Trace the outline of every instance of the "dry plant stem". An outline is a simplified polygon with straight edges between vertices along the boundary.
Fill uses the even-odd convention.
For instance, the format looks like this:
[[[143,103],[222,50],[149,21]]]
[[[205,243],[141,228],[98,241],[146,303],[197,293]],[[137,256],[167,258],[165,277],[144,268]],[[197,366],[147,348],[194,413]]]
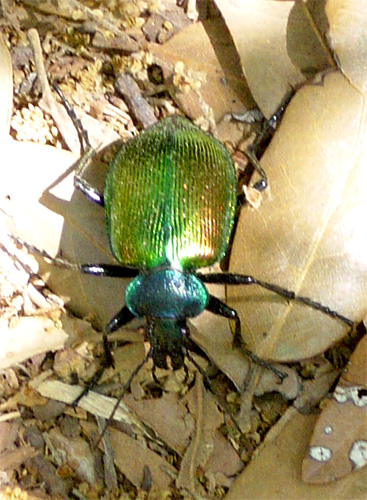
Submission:
[[[204,396],[203,387],[203,379],[200,373],[198,375],[196,387],[196,403],[197,401],[196,430],[194,440],[194,445],[193,456],[198,458],[200,444],[202,440],[202,436],[204,428],[204,415],[203,400]],[[192,460],[190,464],[190,483],[191,491],[194,492],[196,491],[196,473],[197,465],[196,460]]]
[[[10,54],[3,37],[0,32],[0,72],[1,76],[0,83],[0,111],[1,115],[0,128],[0,141],[6,140],[8,137],[10,127],[10,123],[12,111],[13,84],[12,73],[12,64]]]
[[[198,17],[198,14],[196,6],[197,0],[188,0],[187,5],[186,11],[187,15],[190,20],[197,21]]]
[[[72,405],[78,395],[82,392],[82,388],[66,384],[59,381],[50,380],[46,380],[31,386],[39,392],[42,396]],[[78,404],[79,407],[92,414],[107,419],[110,417],[112,411],[116,404],[116,398],[112,398],[90,391],[87,395],[82,398]],[[151,438],[151,434],[147,429],[135,415],[123,402],[119,401],[119,405],[114,414],[114,420],[134,426],[141,434]]]
[[[124,73],[120,73],[116,81],[116,88],[120,94],[122,94],[128,105],[131,112],[139,123],[145,128],[157,122],[157,118],[155,117],[153,109],[144,98],[139,87],[131,75]]]
[[[242,394],[241,399],[241,406],[237,421],[241,429],[244,434],[250,430],[251,426],[250,417],[253,400],[256,388],[259,382],[260,376],[264,369],[265,368],[252,362],[252,365],[247,377],[247,380],[245,381],[246,387]]]
[[[118,489],[118,485],[116,472],[114,464],[114,455],[110,439],[110,435],[107,431],[102,438],[102,442],[104,449],[104,453],[103,457],[105,477],[105,482],[108,490],[110,491]],[[105,419],[98,416],[95,416],[100,434],[103,430],[105,425]]]
[[[32,48],[34,56],[37,74],[42,90],[42,98],[39,104],[44,111],[51,115],[70,150],[78,154],[80,153],[80,146],[76,134],[71,132],[71,127],[68,122],[69,120],[63,106],[57,102],[52,93],[48,80],[45,69],[40,41],[38,33],[36,29],[32,28],[27,32],[27,36]]]
[[[203,403],[204,394],[203,389],[203,377],[199,371],[196,376],[195,391],[194,395],[196,404],[196,420],[195,431],[190,444],[185,454],[176,483],[177,488],[186,488],[193,498],[201,498],[197,488],[197,484],[196,471],[199,465],[201,444],[203,442],[204,426],[204,417],[205,419]]]
[[[195,360],[187,351],[186,356],[189,361],[195,366],[202,379],[204,380],[211,391],[217,398],[219,404],[225,412],[227,412],[231,419],[234,425],[240,434],[242,433],[241,429],[238,424],[236,420],[233,416],[225,399],[221,396],[217,392],[212,385],[210,380],[205,372]]]
[[[1,415],[0,416],[0,422],[1,422],[9,421],[17,419],[21,417],[21,415],[19,411],[14,411]]]

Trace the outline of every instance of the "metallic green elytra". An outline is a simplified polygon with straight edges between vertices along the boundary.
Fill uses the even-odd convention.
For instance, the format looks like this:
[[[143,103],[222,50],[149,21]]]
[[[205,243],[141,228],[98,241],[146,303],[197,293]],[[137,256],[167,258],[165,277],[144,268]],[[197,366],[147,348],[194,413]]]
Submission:
[[[177,269],[193,269],[208,266],[220,260],[227,249],[235,215],[237,181],[234,167],[229,153],[221,143],[186,119],[176,116],[158,122],[122,146],[110,165],[106,181],[104,196],[108,234],[112,253],[121,264],[128,267],[148,270],[164,265],[170,265]]]

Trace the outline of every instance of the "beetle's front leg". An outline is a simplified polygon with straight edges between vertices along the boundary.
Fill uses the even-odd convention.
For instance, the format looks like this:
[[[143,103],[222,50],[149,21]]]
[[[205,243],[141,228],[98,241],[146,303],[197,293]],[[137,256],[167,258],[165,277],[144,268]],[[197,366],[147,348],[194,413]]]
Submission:
[[[76,162],[76,170],[74,178],[74,187],[84,194],[88,199],[104,208],[104,198],[103,193],[100,192],[88,183],[83,177],[83,175],[86,170],[97,153],[90,143],[88,133],[77,116],[74,110],[65,97],[58,85],[54,83],[53,88],[59,96],[68,115],[73,123],[78,135],[82,154],[81,158]]]

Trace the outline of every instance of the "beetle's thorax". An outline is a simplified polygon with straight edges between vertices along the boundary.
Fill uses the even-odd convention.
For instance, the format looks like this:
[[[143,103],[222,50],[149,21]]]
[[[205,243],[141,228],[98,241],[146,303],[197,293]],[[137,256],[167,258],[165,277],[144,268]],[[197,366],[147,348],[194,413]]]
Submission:
[[[143,317],[170,320],[183,320],[189,317],[194,317],[200,314],[205,308],[208,302],[208,293],[204,284],[192,273],[183,271],[169,267],[159,267],[140,274],[130,283],[126,290],[125,296],[126,304],[132,313],[138,317]]]

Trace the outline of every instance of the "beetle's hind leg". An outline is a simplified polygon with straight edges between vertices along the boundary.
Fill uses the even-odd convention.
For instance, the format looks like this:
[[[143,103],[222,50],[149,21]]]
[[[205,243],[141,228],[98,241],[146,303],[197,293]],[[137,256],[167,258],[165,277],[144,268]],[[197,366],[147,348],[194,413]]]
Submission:
[[[307,306],[320,311],[329,316],[335,319],[337,319],[343,322],[352,328],[355,328],[355,323],[351,320],[321,303],[304,296],[299,296],[294,292],[281,287],[255,278],[249,275],[243,275],[225,272],[227,273],[217,273],[207,274],[197,273],[197,275],[204,283],[215,284],[240,285],[256,285],[273,292],[278,295],[286,299],[301,303]]]
[[[101,193],[87,182],[83,177],[83,175],[86,170],[95,156],[96,152],[90,143],[87,130],[83,127],[82,123],[58,86],[54,84],[54,90],[57,92],[68,115],[72,121],[77,132],[81,148],[82,155],[76,164],[76,171],[74,177],[74,187],[84,194],[88,199],[104,208],[104,198],[103,193]]]

